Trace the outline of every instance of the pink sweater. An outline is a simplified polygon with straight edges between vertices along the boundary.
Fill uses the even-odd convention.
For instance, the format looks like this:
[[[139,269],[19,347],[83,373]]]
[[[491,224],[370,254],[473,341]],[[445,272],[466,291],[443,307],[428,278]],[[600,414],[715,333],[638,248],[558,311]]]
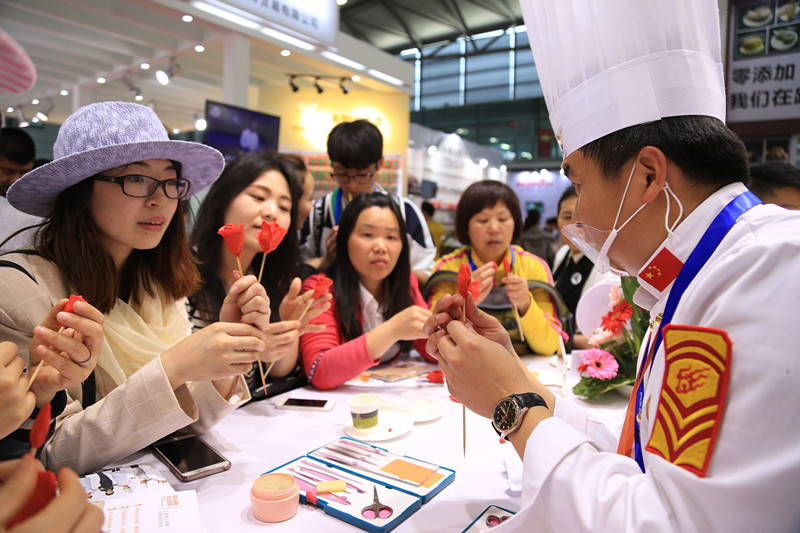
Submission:
[[[365,334],[351,340],[344,339],[339,322],[335,297],[331,308],[310,322],[317,324],[325,324],[325,331],[314,333],[306,333],[300,337],[300,347],[304,368],[310,383],[319,389],[326,390],[339,386],[378,363],[372,359],[367,349]],[[429,308],[418,288],[418,281],[412,272],[410,286],[414,305]],[[436,360],[425,351],[426,338],[414,341],[414,348],[427,360],[436,364]],[[321,279],[325,278],[325,274],[317,274],[308,278],[303,285],[303,291],[313,289]],[[358,313],[359,320],[363,322],[360,310],[352,310]]]

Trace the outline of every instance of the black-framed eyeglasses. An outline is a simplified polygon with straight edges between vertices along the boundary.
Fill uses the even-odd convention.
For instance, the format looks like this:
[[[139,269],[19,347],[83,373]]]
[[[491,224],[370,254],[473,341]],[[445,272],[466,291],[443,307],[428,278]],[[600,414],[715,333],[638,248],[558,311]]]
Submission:
[[[102,175],[93,176],[95,180],[111,182],[116,183],[121,186],[124,194],[131,197],[140,198],[146,198],[152,196],[161,185],[167,198],[176,199],[181,199],[187,196],[190,186],[190,182],[182,178],[175,178],[164,180],[160,180],[147,176],[135,174],[130,175],[118,176],[115,177]]]
[[[358,184],[363,184],[367,183],[372,180],[373,176],[378,172],[377,168],[376,171],[371,172],[361,173],[351,175],[344,173],[336,172],[332,172],[330,175],[337,183],[341,184],[345,184],[352,179]]]

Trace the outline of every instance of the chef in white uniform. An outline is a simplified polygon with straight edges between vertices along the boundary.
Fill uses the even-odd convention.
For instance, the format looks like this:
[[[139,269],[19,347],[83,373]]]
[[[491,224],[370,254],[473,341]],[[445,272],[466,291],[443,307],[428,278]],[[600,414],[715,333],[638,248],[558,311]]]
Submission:
[[[495,429],[511,442],[524,461],[522,509],[497,530],[549,532],[611,531],[800,532],[800,373],[798,307],[800,295],[800,214],[761,203],[742,184],[749,180],[744,146],[724,124],[725,104],[717,0],[618,0],[614,2],[522,0],[523,11],[553,128],[563,147],[563,168],[579,193],[573,227],[563,230],[601,270],[637,276],[641,285],[634,301],[651,311],[652,325],[639,357],[639,376],[619,442],[599,421],[591,419],[577,406],[549,391],[518,363],[504,330],[468,302],[466,313],[472,327],[461,324],[460,295],[441,299],[426,325],[429,352],[438,356],[452,394],[475,412],[491,419]]]

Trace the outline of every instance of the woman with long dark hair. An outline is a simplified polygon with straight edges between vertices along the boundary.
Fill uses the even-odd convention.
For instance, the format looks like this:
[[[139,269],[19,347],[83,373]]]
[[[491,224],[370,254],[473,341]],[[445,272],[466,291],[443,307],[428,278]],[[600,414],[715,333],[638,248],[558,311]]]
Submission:
[[[199,265],[203,285],[191,297],[190,313],[197,328],[216,321],[227,290],[239,277],[236,258],[228,250],[217,229],[226,224],[245,225],[245,238],[240,261],[245,273],[258,274],[261,270],[263,253],[257,238],[263,221],[274,222],[287,231],[281,243],[266,256],[261,281],[270,299],[271,323],[267,330],[267,350],[261,357],[266,364],[274,363],[269,374],[271,395],[275,393],[278,379],[301,374],[298,362],[298,338],[303,332],[320,330],[321,326],[308,324],[309,320],[328,308],[330,304],[314,305],[313,290],[300,294],[301,284],[296,225],[298,204],[304,187],[276,153],[258,152],[244,155],[228,163],[219,178],[214,182],[200,208],[192,235],[192,242]],[[255,398],[264,393],[258,370],[254,368],[248,375],[248,385]],[[324,297],[315,303],[323,302],[330,297]],[[303,314],[310,302],[312,306]]]
[[[312,289],[329,278],[334,281],[331,289],[334,299],[334,306],[313,321],[326,326],[324,331],[302,336],[300,343],[305,371],[311,384],[321,389],[334,388],[373,366],[393,359],[413,346],[427,361],[436,362],[425,351],[425,340],[421,329],[430,312],[419,291],[417,279],[410,270],[409,250],[403,218],[393,197],[379,193],[360,194],[348,204],[341,216],[337,238],[337,253],[335,261],[327,273],[310,277],[304,284],[304,289]]]

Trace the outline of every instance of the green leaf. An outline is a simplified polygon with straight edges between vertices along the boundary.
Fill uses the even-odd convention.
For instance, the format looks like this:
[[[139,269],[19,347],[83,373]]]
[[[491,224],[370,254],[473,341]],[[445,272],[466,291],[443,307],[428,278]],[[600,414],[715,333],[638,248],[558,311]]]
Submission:
[[[597,398],[601,395],[623,385],[628,385],[633,384],[635,380],[635,376],[625,376],[618,373],[616,377],[608,380],[602,380],[597,378],[583,377],[573,388],[573,393],[589,400],[593,400]]]

